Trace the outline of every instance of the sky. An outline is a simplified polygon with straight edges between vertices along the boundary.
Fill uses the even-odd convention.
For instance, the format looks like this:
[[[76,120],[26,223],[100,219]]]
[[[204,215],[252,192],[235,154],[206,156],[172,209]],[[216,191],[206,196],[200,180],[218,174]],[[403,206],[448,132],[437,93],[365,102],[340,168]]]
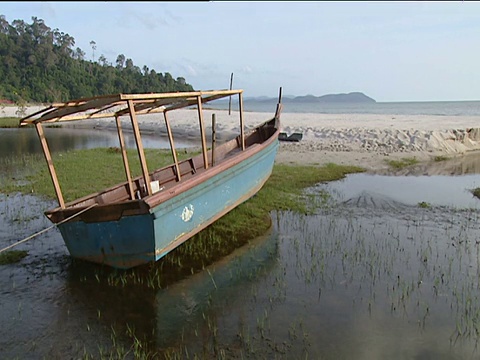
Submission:
[[[102,54],[114,65],[118,55],[123,54],[141,68],[145,66],[158,72],[169,72],[174,78],[182,77],[197,90],[224,89],[230,87],[230,75],[234,74],[233,87],[244,89],[244,97],[261,96],[277,97],[280,86],[285,95],[316,95],[361,92],[380,102],[415,101],[447,101],[480,100],[480,2],[464,1],[440,2],[341,2],[274,2],[226,2],[116,2],[112,1],[92,2],[40,2],[0,2],[0,12],[10,24],[15,20],[22,20],[31,25],[33,16],[43,20],[47,26],[68,34],[75,39],[75,48],[83,49],[88,60],[96,60]],[[95,42],[96,50],[89,44]]]

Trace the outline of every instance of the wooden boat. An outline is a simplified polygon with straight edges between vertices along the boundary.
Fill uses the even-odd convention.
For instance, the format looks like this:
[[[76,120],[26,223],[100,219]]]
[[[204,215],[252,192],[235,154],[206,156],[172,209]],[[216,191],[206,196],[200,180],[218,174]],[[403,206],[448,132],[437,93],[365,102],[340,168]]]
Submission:
[[[293,133],[290,135],[286,135],[288,134],[284,132],[280,132],[278,137],[279,141],[300,142],[298,141],[301,141],[303,137],[303,134],[301,133]]]
[[[41,143],[58,200],[59,206],[44,213],[58,227],[72,257],[125,269],[156,261],[203,229],[258,192],[270,176],[277,151],[281,108],[281,88],[279,100],[274,117],[247,132],[244,129],[242,90],[229,90],[144,94],[121,94],[82,99],[52,105],[22,119],[20,125],[34,124]],[[66,121],[109,118],[116,119],[119,142],[126,174],[126,181],[65,204],[42,125]],[[202,105],[211,101],[235,95],[239,95],[240,135],[216,147],[213,135],[211,149],[207,148]],[[153,171],[148,171],[137,118],[145,114],[163,114],[172,153],[172,164]],[[173,110],[195,106],[198,112],[202,150],[201,154],[182,161],[177,159],[168,113]],[[129,115],[143,175],[135,178],[131,176],[120,118]]]

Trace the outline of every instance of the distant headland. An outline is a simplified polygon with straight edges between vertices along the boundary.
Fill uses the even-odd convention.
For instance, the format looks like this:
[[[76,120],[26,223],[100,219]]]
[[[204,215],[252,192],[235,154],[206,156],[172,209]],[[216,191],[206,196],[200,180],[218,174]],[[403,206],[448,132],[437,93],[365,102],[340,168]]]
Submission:
[[[283,103],[299,103],[297,104],[306,103],[376,103],[376,100],[360,92],[350,92],[352,93],[329,94],[321,96],[308,95],[302,96],[285,96],[281,99]],[[253,97],[254,98],[246,98],[245,101],[254,102],[260,102],[264,103],[269,102],[275,102],[279,99],[275,98],[261,97],[257,98]]]

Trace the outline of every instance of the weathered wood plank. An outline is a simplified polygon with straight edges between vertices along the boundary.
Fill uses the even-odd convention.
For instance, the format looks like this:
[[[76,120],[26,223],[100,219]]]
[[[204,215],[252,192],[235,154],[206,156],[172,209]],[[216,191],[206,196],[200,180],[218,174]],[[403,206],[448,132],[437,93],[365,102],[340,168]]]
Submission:
[[[242,93],[239,93],[239,107],[240,121],[241,141],[241,146],[242,150],[245,150],[245,133],[244,128],[243,109],[243,100]]]
[[[167,131],[171,150],[172,155],[174,162],[176,173],[177,181],[181,181],[181,174],[179,168],[177,156],[174,144],[173,137],[173,136],[170,125],[167,115],[168,114],[164,112],[164,117]]]
[[[121,122],[118,116],[114,119],[116,120],[117,130],[122,156],[124,167],[128,185],[130,200],[134,200],[134,194],[133,185],[128,159],[125,143],[122,130],[121,123]]]
[[[60,208],[65,209],[65,204],[64,200],[58,180],[55,169],[53,165],[53,161],[49,149],[45,136],[42,125],[36,122],[35,127],[40,140],[42,148],[47,164],[48,168],[54,187],[56,193]]]
[[[146,188],[148,195],[152,195],[152,190],[146,161],[143,146],[139,129],[138,123],[135,112],[134,105],[132,100],[128,100],[128,104],[130,111],[130,116],[133,129],[134,135],[136,141],[138,154],[142,170],[142,172],[145,183]]]
[[[203,117],[202,101],[201,96],[198,96],[197,101],[197,107],[199,116],[199,120],[201,137],[202,145],[202,149],[204,164],[205,169],[208,169],[208,160],[207,153],[206,138],[204,122]]]

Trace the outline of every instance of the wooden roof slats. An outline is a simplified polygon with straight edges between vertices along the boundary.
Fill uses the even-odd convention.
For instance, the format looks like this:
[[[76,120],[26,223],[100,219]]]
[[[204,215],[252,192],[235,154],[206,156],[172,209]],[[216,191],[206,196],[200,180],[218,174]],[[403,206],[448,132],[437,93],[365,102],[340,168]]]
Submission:
[[[101,96],[75,100],[62,103],[56,103],[21,119],[20,125],[44,122],[76,121],[77,120],[102,118],[127,115],[130,111],[127,104],[130,100],[134,105],[135,111],[138,115],[152,113],[159,113],[190,106],[197,104],[198,98],[201,98],[202,103],[242,93],[244,90],[219,90],[215,91],[199,91],[189,92],[167,93],[135,94],[122,94]],[[115,111],[113,108],[119,105],[125,106]]]
[[[189,99],[177,104],[174,104],[168,107],[166,107],[165,111],[169,111],[185,107],[191,106],[197,104],[197,98],[193,98],[195,99]],[[204,103],[226,97],[225,95],[213,95],[213,96],[201,98],[201,102]]]
[[[135,111],[139,114],[150,113],[156,109],[167,104],[171,103],[171,99],[159,99],[161,100],[157,100],[152,103],[145,103],[143,102],[135,105]],[[129,112],[128,108],[115,112],[116,116],[122,116],[128,114]],[[155,111],[158,112],[163,112],[163,110],[159,111]]]
[[[38,122],[50,120],[56,118],[60,120],[62,117],[77,113],[84,112],[93,109],[102,108],[108,105],[112,104],[112,100],[109,98],[104,98],[106,99],[100,98],[102,99],[97,99],[86,102],[84,104],[72,106],[64,106],[59,108],[55,111],[49,113],[42,116],[34,122]]]

